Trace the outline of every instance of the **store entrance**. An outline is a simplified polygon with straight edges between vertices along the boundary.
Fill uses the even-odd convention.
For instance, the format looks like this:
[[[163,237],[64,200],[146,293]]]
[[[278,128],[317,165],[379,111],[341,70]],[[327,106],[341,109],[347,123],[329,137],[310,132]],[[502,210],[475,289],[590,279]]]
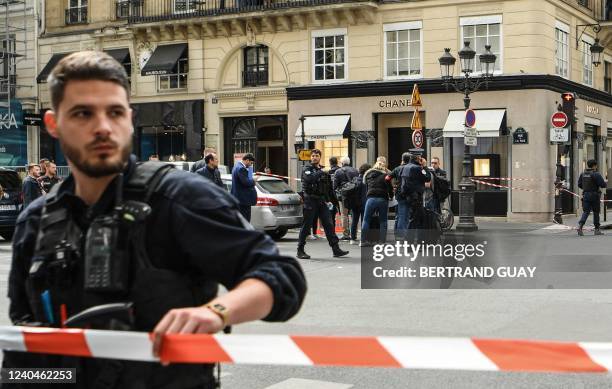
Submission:
[[[388,166],[392,168],[400,165],[402,154],[410,149],[414,148],[411,137],[412,133],[411,129],[407,127],[403,127],[399,128],[388,128]]]

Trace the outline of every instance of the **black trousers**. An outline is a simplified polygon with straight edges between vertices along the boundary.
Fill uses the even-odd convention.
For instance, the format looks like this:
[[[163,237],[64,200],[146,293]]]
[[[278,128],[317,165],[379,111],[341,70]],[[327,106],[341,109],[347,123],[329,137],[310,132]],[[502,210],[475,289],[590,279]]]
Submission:
[[[300,231],[298,247],[305,247],[306,239],[312,228],[313,223],[317,215],[324,229],[329,245],[332,246],[337,245],[339,240],[335,233],[335,227],[332,223],[331,214],[325,202],[321,200],[310,199],[306,198],[304,202],[303,218],[304,218],[303,224]]]

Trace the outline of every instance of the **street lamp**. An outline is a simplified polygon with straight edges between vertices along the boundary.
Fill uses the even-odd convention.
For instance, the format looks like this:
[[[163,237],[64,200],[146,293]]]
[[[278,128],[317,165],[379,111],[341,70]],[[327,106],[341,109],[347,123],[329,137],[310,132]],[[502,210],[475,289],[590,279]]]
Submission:
[[[453,87],[454,90],[464,95],[464,106],[466,110],[470,108],[470,94],[480,89],[483,85],[487,87],[490,80],[494,73],[496,57],[491,51],[491,45],[485,45],[485,51],[478,56],[481,75],[477,78],[472,78],[471,75],[475,69],[474,60],[476,56],[476,52],[470,47],[470,41],[465,41],[464,46],[458,53],[460,58],[461,70],[463,77],[453,78],[455,59],[450,52],[450,48],[444,48],[445,52],[439,59],[441,70],[441,77],[446,88]],[[469,146],[465,144],[464,138],[464,153],[462,178],[459,184],[459,222],[456,228],[459,231],[476,231],[478,228],[474,219],[474,200],[475,186],[471,179],[471,160],[469,154]]]
[[[599,38],[595,38],[594,44],[592,45],[591,45],[590,49],[592,57],[592,64],[596,67],[598,67],[601,63],[601,55],[604,50],[604,47],[599,44]]]

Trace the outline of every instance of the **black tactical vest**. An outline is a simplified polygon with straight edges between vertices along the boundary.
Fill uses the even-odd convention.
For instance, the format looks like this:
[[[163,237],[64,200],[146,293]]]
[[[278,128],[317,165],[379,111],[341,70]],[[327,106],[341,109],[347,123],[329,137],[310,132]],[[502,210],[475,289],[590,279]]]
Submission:
[[[595,171],[588,169],[582,173],[582,188],[584,192],[598,192],[599,190],[594,177]]]

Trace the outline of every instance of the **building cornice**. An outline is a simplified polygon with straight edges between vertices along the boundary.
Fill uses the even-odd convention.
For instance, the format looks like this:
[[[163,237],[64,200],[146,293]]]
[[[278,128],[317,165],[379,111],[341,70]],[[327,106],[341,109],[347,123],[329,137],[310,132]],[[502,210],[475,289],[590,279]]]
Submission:
[[[219,99],[232,98],[258,97],[261,96],[286,96],[288,91],[284,88],[280,88],[252,89],[246,89],[244,88],[239,90],[235,90],[221,91],[211,92],[209,93]]]
[[[398,81],[375,81],[322,85],[287,87],[287,96],[289,101],[304,100],[337,98],[406,95],[412,89],[414,84],[418,84],[419,89],[422,94],[444,93],[456,93],[451,89],[447,89],[440,78],[434,79],[404,80]],[[522,74],[520,75],[508,75],[496,76],[491,80],[487,89],[481,91],[494,91],[513,90],[536,89],[547,90],[561,93],[566,92],[575,92],[578,98],[586,100],[612,108],[612,94],[599,90],[553,75],[532,75]]]

